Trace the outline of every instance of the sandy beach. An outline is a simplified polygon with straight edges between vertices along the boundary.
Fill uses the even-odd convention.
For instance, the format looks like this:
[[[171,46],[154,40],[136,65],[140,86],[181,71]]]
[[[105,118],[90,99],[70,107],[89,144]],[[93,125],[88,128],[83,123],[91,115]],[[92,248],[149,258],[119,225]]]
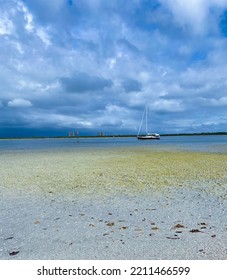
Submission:
[[[227,166],[227,153],[215,153],[184,151],[172,151],[142,147],[138,148],[125,148],[49,151],[2,152],[0,158],[0,216],[0,259],[137,259],[227,259],[227,178],[226,174]]]

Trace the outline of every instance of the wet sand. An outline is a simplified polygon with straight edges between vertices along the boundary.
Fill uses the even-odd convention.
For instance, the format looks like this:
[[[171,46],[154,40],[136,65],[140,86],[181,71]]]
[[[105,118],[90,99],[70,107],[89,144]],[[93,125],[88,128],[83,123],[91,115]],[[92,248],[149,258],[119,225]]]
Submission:
[[[211,153],[159,150],[144,148],[122,148],[74,151],[5,152],[0,155],[0,216],[0,259],[227,259],[227,185],[226,181],[227,155],[223,153]]]

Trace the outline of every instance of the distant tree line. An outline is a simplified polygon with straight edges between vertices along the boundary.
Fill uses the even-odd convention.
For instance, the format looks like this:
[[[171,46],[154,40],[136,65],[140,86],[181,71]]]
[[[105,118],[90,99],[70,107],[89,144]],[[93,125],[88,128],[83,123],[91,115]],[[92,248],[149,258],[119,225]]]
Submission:
[[[66,136],[53,136],[49,137],[45,136],[23,137],[0,137],[0,139],[38,139],[57,138],[103,138],[108,137],[106,138],[113,137],[136,137],[136,135],[134,134],[121,134],[105,135],[104,133],[100,133],[97,135],[83,135],[77,136],[79,135],[74,135],[70,134]],[[227,135],[227,132],[203,132],[199,133],[174,133],[164,134],[160,134],[161,137],[170,136],[198,136],[217,135]]]

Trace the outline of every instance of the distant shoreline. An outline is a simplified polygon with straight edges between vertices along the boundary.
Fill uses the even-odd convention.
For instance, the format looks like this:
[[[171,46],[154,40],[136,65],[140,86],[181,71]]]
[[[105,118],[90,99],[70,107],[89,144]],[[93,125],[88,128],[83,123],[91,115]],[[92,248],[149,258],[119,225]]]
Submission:
[[[22,140],[49,139],[73,139],[92,138],[98,138],[102,139],[109,138],[130,138],[138,136],[136,135],[109,135],[101,136],[95,135],[97,136],[90,135],[84,136],[86,135],[82,135],[80,136],[48,136],[42,136],[18,137],[0,137],[0,140]],[[207,132],[203,133],[182,133],[176,134],[178,133],[168,134],[160,134],[161,137],[170,136],[206,136],[219,135],[219,136],[223,135],[227,135],[227,132]]]

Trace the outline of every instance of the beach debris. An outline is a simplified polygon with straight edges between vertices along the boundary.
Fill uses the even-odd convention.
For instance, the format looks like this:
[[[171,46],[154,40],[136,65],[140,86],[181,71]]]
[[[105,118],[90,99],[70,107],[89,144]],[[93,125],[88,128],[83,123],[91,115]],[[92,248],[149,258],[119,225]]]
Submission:
[[[210,236],[213,238],[215,238],[217,236],[214,234]]]
[[[12,256],[16,255],[20,252],[18,251],[13,251],[8,253],[10,254],[8,255]]]
[[[204,223],[206,222],[202,222],[197,224],[201,226],[201,229],[206,229],[208,225],[209,224]]]
[[[40,222],[41,221],[37,220],[33,223],[36,224],[40,224]]]
[[[204,222],[201,223],[200,223],[197,225],[205,226],[209,225]]]
[[[109,227],[114,226],[114,222],[109,222],[108,221],[107,226],[111,226]]]
[[[181,239],[178,237],[165,237],[168,239],[176,240],[177,239]]]
[[[176,231],[176,233],[182,233],[182,231]]]
[[[5,240],[9,240],[14,238],[12,235],[11,237],[5,238]]]
[[[54,219],[55,221],[60,219],[60,217],[58,217]]]
[[[204,255],[205,253],[204,249],[200,249],[199,252],[203,253]]]
[[[197,229],[193,229],[189,231],[192,233],[194,233],[203,232]]]
[[[154,230],[156,230],[160,229],[156,226],[155,226],[150,229]]]
[[[93,224],[89,224],[89,226],[94,227],[96,225]]]
[[[128,228],[127,226],[122,226],[121,229],[125,229],[124,230]]]
[[[112,215],[111,211],[110,213],[109,211],[108,215]]]
[[[109,235],[109,233],[104,233],[103,236]]]
[[[86,215],[82,213],[78,214],[81,216],[85,216]]]
[[[172,228],[176,229],[181,228],[185,228],[185,226],[181,224],[177,223],[179,224],[177,224]]]

